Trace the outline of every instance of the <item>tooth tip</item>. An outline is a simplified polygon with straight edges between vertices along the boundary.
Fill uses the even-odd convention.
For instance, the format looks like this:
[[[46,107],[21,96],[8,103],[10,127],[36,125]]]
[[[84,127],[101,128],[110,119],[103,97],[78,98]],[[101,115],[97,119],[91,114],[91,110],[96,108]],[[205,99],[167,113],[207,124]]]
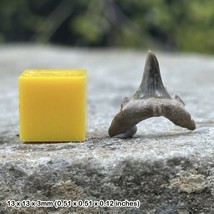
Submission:
[[[148,52],[148,55],[154,56],[155,55],[150,49]]]
[[[149,50],[147,56],[147,58],[146,63],[149,64],[156,63],[157,62],[158,64],[157,59],[155,55],[151,50]]]

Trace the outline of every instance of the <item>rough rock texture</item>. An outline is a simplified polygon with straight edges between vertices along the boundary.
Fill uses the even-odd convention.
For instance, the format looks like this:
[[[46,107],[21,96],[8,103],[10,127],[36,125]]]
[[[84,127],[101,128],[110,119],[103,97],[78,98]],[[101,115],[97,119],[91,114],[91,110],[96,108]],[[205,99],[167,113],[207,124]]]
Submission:
[[[177,214],[200,213],[214,213],[214,98],[214,57],[208,56],[175,54],[156,52],[159,62],[164,84],[171,95],[176,94],[180,95],[186,104],[186,108],[195,120],[197,127],[195,131],[189,131],[176,126],[166,119],[160,117],[148,119],[139,124],[137,134],[134,138],[122,140],[108,137],[107,131],[113,117],[118,112],[122,99],[133,94],[140,83],[146,55],[144,51],[72,49],[58,47],[21,45],[17,46],[0,46],[0,187],[0,213],[132,213]],[[24,144],[19,141],[17,79],[20,73],[26,68],[88,68],[88,142],[80,143],[32,144]],[[6,201],[11,199],[18,200],[40,200],[47,201],[59,199],[74,200],[119,200],[140,201],[140,208],[96,207],[87,208],[79,207],[62,208],[8,207]]]

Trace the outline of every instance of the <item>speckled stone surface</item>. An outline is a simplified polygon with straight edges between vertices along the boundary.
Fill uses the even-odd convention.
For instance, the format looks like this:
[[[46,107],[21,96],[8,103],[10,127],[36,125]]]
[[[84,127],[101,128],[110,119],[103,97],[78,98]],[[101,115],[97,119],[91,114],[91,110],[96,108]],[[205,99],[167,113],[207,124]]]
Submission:
[[[146,51],[124,50],[111,50],[72,49],[59,47],[22,45],[12,45],[8,46],[0,46],[0,185],[0,213],[131,213],[178,214],[199,213],[214,213],[214,98],[214,57],[210,56],[172,53],[155,52],[159,61],[163,82],[168,91],[171,95],[178,94],[183,100],[196,123],[196,131],[190,131],[176,126],[166,119],[161,117],[148,119],[139,124],[137,133],[132,139],[123,139],[109,138],[107,131],[113,117],[119,110],[121,102],[125,96],[131,96],[140,84],[146,56]],[[86,68],[88,72],[88,116],[87,141],[83,143],[32,144],[24,144],[19,141],[18,110],[18,93],[17,78],[23,70],[32,68]],[[60,208],[8,207],[6,201],[11,199],[18,200],[38,200],[47,201],[61,199],[76,201],[81,200],[99,200],[140,201],[140,208],[98,207],[85,208],[81,207]]]

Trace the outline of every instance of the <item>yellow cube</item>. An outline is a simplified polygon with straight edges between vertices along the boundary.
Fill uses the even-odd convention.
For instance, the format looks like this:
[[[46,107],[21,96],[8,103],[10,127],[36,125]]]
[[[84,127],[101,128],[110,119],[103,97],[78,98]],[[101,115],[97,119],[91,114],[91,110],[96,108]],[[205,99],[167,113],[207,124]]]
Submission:
[[[25,70],[19,78],[19,102],[20,124],[20,140],[24,142],[40,142],[73,141],[84,141],[86,137],[86,70]]]

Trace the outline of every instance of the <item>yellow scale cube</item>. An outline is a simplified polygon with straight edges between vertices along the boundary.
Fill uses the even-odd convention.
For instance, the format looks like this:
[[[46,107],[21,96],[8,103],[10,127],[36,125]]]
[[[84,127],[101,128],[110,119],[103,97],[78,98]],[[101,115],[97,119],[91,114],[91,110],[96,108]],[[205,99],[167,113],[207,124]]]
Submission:
[[[25,70],[19,78],[19,101],[20,123],[20,140],[24,142],[45,142],[68,141],[84,141],[86,136],[86,70]]]

